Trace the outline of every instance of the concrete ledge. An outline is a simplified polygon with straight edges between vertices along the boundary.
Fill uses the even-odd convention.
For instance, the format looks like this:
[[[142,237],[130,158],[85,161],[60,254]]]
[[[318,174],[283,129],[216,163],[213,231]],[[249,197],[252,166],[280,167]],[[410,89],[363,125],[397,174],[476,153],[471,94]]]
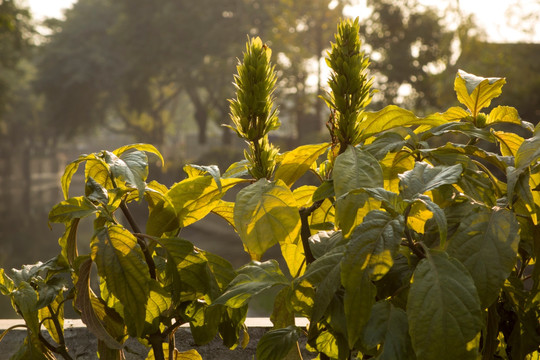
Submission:
[[[204,346],[198,346],[194,343],[188,326],[184,325],[176,331],[176,347],[181,351],[196,349],[205,360],[226,360],[230,359],[239,360],[250,360],[254,359],[257,343],[264,333],[271,328],[272,324],[268,318],[246,318],[246,324],[250,338],[248,346],[244,349],[238,348],[234,350],[230,350],[223,345],[219,337]],[[69,352],[74,359],[81,360],[92,360],[96,359],[97,340],[85,327],[81,320],[66,319],[64,325],[66,342]],[[0,359],[9,359],[16,351],[22,343],[26,335],[26,330],[22,328],[16,328],[7,334],[0,343]],[[148,350],[136,340],[131,338],[126,341],[125,352],[126,360],[145,360]],[[25,324],[21,319],[0,320],[0,332],[16,325]],[[296,325],[300,327],[307,327],[308,321],[304,318],[296,318]],[[305,360],[314,357],[313,353],[303,352]],[[301,340],[301,349],[305,344],[305,339]]]

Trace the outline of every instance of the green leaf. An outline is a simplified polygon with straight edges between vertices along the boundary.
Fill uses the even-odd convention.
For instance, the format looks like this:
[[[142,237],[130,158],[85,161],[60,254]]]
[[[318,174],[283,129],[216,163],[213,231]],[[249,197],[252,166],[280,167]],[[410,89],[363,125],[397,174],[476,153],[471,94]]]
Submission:
[[[484,140],[491,142],[495,142],[495,138],[490,130],[476,127],[473,123],[467,122],[450,122],[433,128],[420,134],[422,140],[426,140],[434,136],[442,136],[442,135],[455,133],[456,134],[463,134],[467,136],[472,139],[478,138]]]
[[[353,278],[364,272],[368,274],[369,278],[374,281],[380,280],[389,270],[393,265],[393,259],[397,254],[404,232],[404,224],[402,216],[396,218],[386,212],[375,210],[368,213],[361,224],[353,231],[342,263],[342,280],[346,283],[352,285],[354,282]]]
[[[314,192],[312,197],[312,201],[314,202],[334,197],[335,196],[334,189],[333,180],[324,180],[318,188]]]
[[[130,151],[134,149],[154,154],[158,156],[158,157],[161,161],[162,167],[164,164],[164,160],[162,155],[161,154],[153,145],[141,143],[137,143],[137,144],[126,145],[115,150],[113,152],[116,156],[120,157],[126,152]]]
[[[222,178],[229,178],[234,177],[239,178],[243,176],[247,176],[249,173],[249,161],[247,160],[241,160],[241,161],[233,163],[226,171],[222,176]]]
[[[160,317],[170,308],[171,304],[171,298],[169,293],[162,288],[159,282],[152,280],[149,283],[149,287],[150,289],[146,306],[145,322],[150,326],[145,329],[145,333],[153,333],[159,330],[160,321]]]
[[[433,217],[436,222],[438,227],[440,240],[440,244],[441,248],[445,248],[445,246],[447,235],[447,222],[446,217],[443,210],[427,196],[421,194],[415,201],[420,202],[425,205],[427,209],[433,213]]]
[[[79,219],[93,214],[98,212],[98,207],[92,203],[89,199],[83,196],[79,196],[81,197],[76,197],[65,200],[54,206],[51,210],[49,214],[49,222],[58,223],[66,222],[70,222],[74,219]]]
[[[50,305],[56,313],[56,318],[60,324],[61,330],[61,334],[58,332],[56,327],[52,318],[54,315],[50,311],[48,306],[43,307],[39,309],[39,319],[43,324],[52,338],[57,344],[61,344],[60,335],[63,335],[64,325],[64,310],[63,303],[64,297],[61,291]]]
[[[99,202],[104,205],[108,205],[108,198],[109,200],[108,192],[105,188],[91,177],[87,177],[85,187],[85,194],[87,198],[91,201]]]
[[[137,189],[140,199],[144,194],[146,185],[145,181],[148,174],[148,160],[146,154],[141,151],[134,151],[124,152],[118,157],[113,153],[104,150],[104,160],[109,166],[112,174],[115,179],[119,179],[125,182],[129,186]]]
[[[361,337],[371,312],[371,309],[375,301],[377,290],[369,277],[368,273],[364,271],[353,274],[345,274],[342,266],[341,276],[343,285],[346,289],[344,299],[344,309],[346,317],[349,349],[353,349],[356,343]]]
[[[355,226],[359,224],[364,216],[371,210],[378,207],[380,203],[370,201],[368,194],[354,194],[344,195],[354,190],[369,188],[383,187],[384,183],[382,170],[378,161],[368,152],[349,146],[345,152],[339,155],[336,159],[333,172],[333,178],[335,194],[337,198],[336,205],[336,214],[338,226],[342,229],[344,236],[348,237]]]
[[[283,287],[279,292],[274,299],[273,311],[270,317],[275,329],[284,328],[288,326],[295,325],[295,316],[294,312],[290,303],[292,290],[291,287]]]
[[[342,244],[344,241],[341,231],[321,231],[314,235],[309,238],[309,242],[312,253],[316,259],[321,257],[328,253],[333,249]]]
[[[390,301],[386,300],[377,302],[373,307],[366,329],[370,329],[364,333],[364,342],[370,349],[382,344],[382,351],[377,355],[376,359],[381,360],[402,360],[414,359],[414,353],[412,353],[412,346],[408,330],[408,324],[407,315],[405,311],[392,305]]]
[[[434,167],[427,163],[423,162],[416,162],[413,170],[411,170],[399,175],[402,195],[404,199],[412,199],[419,195],[437,188],[443,185],[456,183],[459,179],[463,168],[461,164],[457,164],[452,166],[438,166]]]
[[[476,76],[468,73],[462,70],[458,70],[454,85],[458,100],[468,108],[474,117],[476,117],[481,109],[490,105],[491,100],[499,96],[502,92],[501,88],[507,81],[503,78],[485,78]]]
[[[537,133],[532,137],[524,141],[520,146],[515,156],[515,167],[520,171],[528,167],[537,163],[540,156],[540,133]]]
[[[383,187],[383,173],[378,161],[369,152],[350,146],[341,154],[336,158],[333,173],[333,179],[335,194],[338,198],[351,191],[357,189]]]
[[[409,324],[409,332],[416,355],[419,360],[428,359],[476,359],[478,350],[474,343],[476,337],[483,326],[483,314],[480,307],[480,303],[474,282],[466,268],[457,260],[440,251],[429,250],[425,259],[421,260],[416,269],[413,276],[407,304],[407,313]]]
[[[487,308],[496,300],[505,281],[512,271],[516,261],[519,241],[519,225],[513,213],[505,209],[496,209],[492,210],[476,205],[461,221],[458,229],[449,240],[448,251],[449,255],[459,260],[468,270],[474,280],[481,302],[482,308]]]
[[[141,336],[144,326],[147,300],[149,295],[149,281],[150,277],[148,267],[144,260],[144,256],[134,236],[123,227],[115,225],[99,230],[91,243],[91,252],[92,260],[96,263],[99,275],[105,279],[107,290],[120,301],[124,309],[124,318],[128,326],[129,333]]]
[[[275,286],[288,286],[290,283],[280,270],[278,263],[274,260],[270,260],[265,262],[261,262],[253,261],[239,269],[236,277],[229,285],[224,293],[214,301],[212,305],[225,305],[232,308],[241,308],[250,300],[252,296],[256,295],[263,291],[271,288]]]
[[[164,194],[160,194],[160,198],[153,206],[149,206],[149,213],[146,225],[146,231],[148,235],[159,237],[164,233],[176,230],[180,227],[178,216],[172,201],[168,195]]]
[[[74,259],[78,256],[77,243],[77,232],[80,218],[74,218],[70,223],[66,224],[66,228],[64,233],[61,238],[59,238],[58,242],[62,249],[61,255],[65,257],[70,265],[73,265]]]
[[[221,181],[222,189],[220,190],[214,180],[211,176],[198,176],[186,179],[172,186],[167,195],[170,199],[178,215],[180,227],[185,227],[203,218],[209,213],[218,205],[220,200],[225,194],[225,192],[237,184],[247,180],[235,178],[223,179]]]
[[[234,211],[234,222],[241,239],[253,260],[260,260],[263,254],[272,246],[279,243],[281,248],[283,257],[287,263],[290,272],[293,276],[299,272],[304,258],[304,253],[300,237],[301,222],[295,198],[291,191],[282,181],[270,182],[265,179],[261,180],[243,189],[238,193]]]
[[[97,299],[90,287],[90,276],[92,264],[92,260],[88,259],[79,267],[78,279],[76,284],[77,294],[74,304],[77,309],[81,312],[81,319],[87,327],[99,340],[104,341],[107,346],[112,349],[123,349],[122,343],[117,340],[118,336],[123,331],[117,331],[124,326],[118,326],[118,321],[114,321],[115,317],[111,315],[112,310],[108,309],[104,304]]]
[[[181,297],[188,299],[194,299],[203,295],[207,292],[209,280],[206,265],[206,260],[203,255],[195,250],[193,244],[185,240],[178,238],[161,238],[158,243],[165,252],[167,261],[165,284],[171,288],[169,290],[172,294],[173,301],[176,303],[181,300]]]
[[[206,173],[212,176],[218,187],[219,192],[222,190],[221,181],[221,177],[219,168],[215,165],[203,166],[192,164],[186,164],[183,169],[189,177],[193,177],[203,175]]]
[[[257,345],[256,358],[259,360],[280,360],[284,359],[297,343],[302,333],[300,329],[295,326],[288,326],[288,327],[269,331],[262,336]]]
[[[28,282],[21,282],[11,294],[12,301],[16,306],[17,311],[23,318],[30,332],[31,338],[36,339],[40,333],[40,327],[38,315],[38,294]]]
[[[366,118],[359,126],[359,130],[361,133],[361,140],[364,140],[376,134],[393,128],[406,126],[421,125],[431,126],[432,127],[440,125],[446,122],[446,120],[439,118],[419,118],[410,111],[406,110],[394,105],[390,105],[377,112],[366,112]]]
[[[304,145],[285,153],[278,168],[275,173],[274,178],[276,180],[282,180],[290,188],[304,173],[310,169],[312,165],[320,156],[326,152],[329,146],[328,142],[323,144],[311,145]]]
[[[393,218],[390,214],[377,210],[373,210],[364,218],[364,222],[354,230],[341,265],[341,280],[345,290],[344,306],[347,319],[347,325],[349,346],[351,350],[362,334],[363,329],[369,318],[372,306],[375,302],[376,289],[371,280],[379,280],[388,272],[393,265],[393,259],[397,253],[404,229],[403,218]]]

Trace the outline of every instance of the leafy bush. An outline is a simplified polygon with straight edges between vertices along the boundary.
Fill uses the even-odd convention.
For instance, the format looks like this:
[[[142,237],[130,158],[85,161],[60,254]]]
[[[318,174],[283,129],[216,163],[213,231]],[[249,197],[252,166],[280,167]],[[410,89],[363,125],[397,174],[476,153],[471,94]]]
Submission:
[[[70,359],[63,335],[63,304],[71,300],[91,332],[98,338],[98,351],[102,359],[121,359],[123,342],[131,335],[152,349],[147,359],[198,359],[194,349],[181,354],[174,346],[174,333],[180,324],[189,323],[195,342],[205,344],[219,334],[230,349],[249,340],[243,324],[251,297],[273,287],[278,289],[271,318],[275,327],[263,336],[257,346],[257,359],[301,359],[296,340],[307,334],[308,347],[320,359],[478,359],[531,359],[539,356],[540,325],[539,267],[535,265],[540,249],[539,207],[540,203],[540,129],[519,119],[516,109],[503,105],[482,113],[501,92],[505,78],[482,78],[459,70],[453,86],[462,105],[422,118],[393,105],[373,113],[363,110],[371,98],[371,82],[366,75],[369,62],[360,49],[358,22],[342,21],[327,60],[332,72],[325,101],[332,111],[327,126],[331,137],[328,143],[304,145],[283,154],[268,140],[268,133],[280,126],[273,96],[276,79],[269,49],[259,38],[249,40],[235,79],[237,98],[231,101],[232,128],[247,144],[245,159],[231,165],[222,175],[216,166],[185,165],[188,178],[168,188],[154,181],[147,183],[148,155],[162,157],[152,145],[137,144],[83,156],[68,165],[61,181],[65,199],[51,210],[48,221],[66,224],[65,234],[59,241],[62,251],[55,259],[2,274],[0,288],[24,319],[29,333],[15,359],[51,359],[54,352]],[[222,217],[234,227],[253,261],[236,270],[224,259],[196,247],[179,236],[181,230],[212,212]],[[89,255],[78,253],[77,227],[83,218],[93,219],[94,229]],[[149,213],[144,232],[133,219],[127,205],[135,201],[147,201]],[[84,163],[85,195],[69,197],[72,176]],[[277,244],[287,267],[282,270],[276,260],[260,261],[264,253]],[[294,186],[307,171],[317,175],[320,186]],[[243,185],[232,203],[221,199],[229,189]],[[91,271],[96,264],[100,290],[90,287]],[[306,316],[310,322],[306,330],[295,326],[295,316]],[[40,335],[41,326],[45,327],[56,344],[52,344]],[[482,142],[496,144],[499,154],[479,146]],[[531,135],[526,139],[507,129],[525,131]],[[465,135],[466,142],[455,141],[455,134]]]

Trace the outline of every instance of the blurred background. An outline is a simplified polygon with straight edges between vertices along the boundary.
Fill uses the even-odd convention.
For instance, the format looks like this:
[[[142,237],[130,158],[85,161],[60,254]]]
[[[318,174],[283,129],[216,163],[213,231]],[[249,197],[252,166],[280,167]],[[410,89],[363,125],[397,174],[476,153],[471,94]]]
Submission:
[[[326,108],[318,96],[324,89],[328,73],[324,59],[340,17],[359,17],[365,53],[371,57],[371,73],[377,93],[370,107],[373,111],[389,104],[397,104],[423,115],[457,105],[452,82],[458,69],[481,76],[508,78],[502,94],[491,106],[503,104],[516,107],[523,119],[536,124],[540,118],[540,0],[479,0],[463,2],[456,0],[347,0],[153,0],[0,0],[0,267],[7,269],[55,257],[59,250],[57,240],[63,230],[61,226],[48,227],[47,216],[51,207],[61,199],[59,180],[65,166],[81,154],[116,148],[128,143],[143,142],[154,144],[167,159],[164,169],[152,163],[151,176],[169,186],[183,178],[181,167],[186,163],[217,164],[223,172],[231,163],[242,158],[243,144],[231,131],[220,124],[229,123],[228,99],[234,97],[233,77],[248,36],[260,36],[272,49],[279,80],[276,96],[282,125],[272,139],[284,151],[303,143],[325,141]],[[248,261],[239,239],[226,223],[211,217],[183,231],[182,236],[203,248],[223,256],[237,267]],[[0,318],[15,317],[8,304],[0,301]],[[75,178],[71,193],[82,192],[81,176]],[[91,232],[90,227],[79,238],[87,243]]]

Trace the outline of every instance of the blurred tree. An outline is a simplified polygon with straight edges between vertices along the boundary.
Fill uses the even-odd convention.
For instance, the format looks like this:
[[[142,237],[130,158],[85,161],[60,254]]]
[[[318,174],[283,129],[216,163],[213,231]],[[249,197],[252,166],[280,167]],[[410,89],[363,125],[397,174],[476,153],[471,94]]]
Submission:
[[[135,136],[139,140],[160,145],[164,143],[167,129],[172,125],[179,103],[180,93],[187,94],[194,108],[194,118],[198,127],[198,139],[201,144],[206,142],[208,119],[212,117],[221,123],[227,121],[227,97],[232,97],[231,72],[234,68],[234,59],[240,52],[249,28],[245,25],[244,0],[231,0],[223,1],[203,0],[193,3],[188,1],[164,0],[151,2],[140,0],[80,0],[66,15],[65,21],[55,25],[55,32],[45,46],[39,63],[40,75],[37,86],[47,97],[51,123],[69,136],[95,125],[104,125]]]
[[[16,1],[10,0],[0,1],[0,131],[6,131],[5,127],[6,125],[2,120],[2,113],[6,111],[8,100],[10,96],[10,90],[20,69],[18,69],[18,65],[22,59],[29,56],[30,40],[32,29],[30,23],[30,15],[28,10],[18,5]]]
[[[344,7],[352,2],[347,0],[334,1],[330,0],[281,0],[265,4],[265,10],[270,16],[272,20],[272,28],[268,38],[270,41],[278,63],[280,72],[280,89],[284,89],[280,95],[283,100],[281,104],[290,108],[289,116],[293,117],[296,128],[296,132],[299,138],[308,137],[321,130],[323,122],[323,102],[318,99],[324,81],[321,66],[325,50],[329,48],[330,42],[334,40],[335,27],[343,13]]]
[[[376,96],[374,100],[380,107],[392,103],[404,102],[399,91],[405,89],[410,92],[408,106],[419,108],[433,107],[438,104],[435,88],[440,74],[446,69],[450,62],[451,56],[451,45],[455,34],[444,27],[439,16],[435,10],[422,6],[415,0],[410,0],[399,3],[387,0],[367,0],[368,5],[372,10],[372,14],[364,21],[363,34],[372,63],[370,67],[376,76],[378,88],[383,95]]]

